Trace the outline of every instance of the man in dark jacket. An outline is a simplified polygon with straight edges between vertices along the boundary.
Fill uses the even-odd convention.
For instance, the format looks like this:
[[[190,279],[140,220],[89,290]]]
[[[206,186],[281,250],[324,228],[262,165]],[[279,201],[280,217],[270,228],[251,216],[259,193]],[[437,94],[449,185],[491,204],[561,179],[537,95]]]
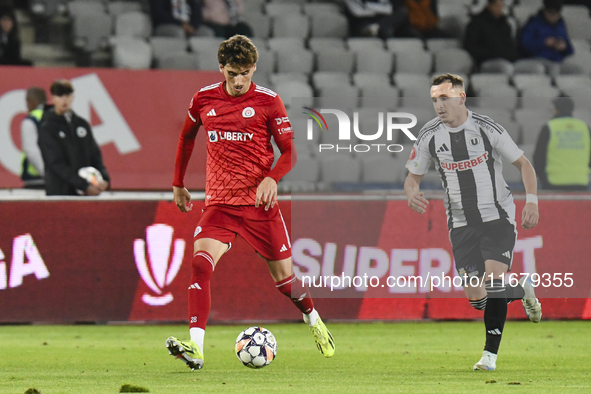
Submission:
[[[479,14],[472,18],[466,29],[464,43],[464,47],[478,64],[488,60],[497,59],[504,59],[512,62],[518,59],[518,55],[517,46],[513,37],[511,27],[503,11],[504,5],[504,0],[489,0],[486,8]]]
[[[537,15],[531,17],[522,29],[520,38],[522,48],[526,56],[542,58],[556,62],[562,62],[564,58],[570,55],[574,52],[561,11],[563,3],[563,0],[544,0],[544,7],[539,11]]]
[[[73,88],[70,82],[66,80],[58,80],[53,83],[50,90],[54,107],[45,111],[41,122],[38,143],[42,154],[45,167],[45,187],[47,195],[76,195],[80,194],[93,195],[98,195],[109,188],[109,176],[103,163],[101,152],[95,140],[90,126],[87,121],[76,115],[71,109],[73,98]],[[103,180],[94,185],[78,175],[79,170],[84,167],[94,167],[101,173]]]

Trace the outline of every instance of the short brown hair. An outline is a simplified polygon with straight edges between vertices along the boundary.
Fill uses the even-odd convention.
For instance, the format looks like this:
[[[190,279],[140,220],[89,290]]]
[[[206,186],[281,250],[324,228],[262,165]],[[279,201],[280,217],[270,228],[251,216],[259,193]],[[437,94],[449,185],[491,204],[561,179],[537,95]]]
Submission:
[[[228,65],[240,67],[252,67],[258,60],[258,52],[256,47],[248,37],[241,35],[234,35],[234,36],[225,41],[220,44],[217,57],[219,64],[223,66]]]
[[[453,88],[459,87],[463,89],[464,89],[464,83],[463,78],[458,75],[453,74],[449,73],[445,73],[447,74],[442,74],[437,76],[433,79],[432,86],[435,86],[440,85],[444,83],[449,82],[451,83]]]
[[[73,93],[74,89],[70,81],[69,81],[65,79],[62,79],[54,81],[50,88],[50,91],[52,95],[57,96],[61,96],[68,95]]]
[[[34,101],[37,105],[46,103],[47,99],[46,93],[45,90],[39,87],[32,87],[27,90],[26,95],[26,100],[30,100]]]

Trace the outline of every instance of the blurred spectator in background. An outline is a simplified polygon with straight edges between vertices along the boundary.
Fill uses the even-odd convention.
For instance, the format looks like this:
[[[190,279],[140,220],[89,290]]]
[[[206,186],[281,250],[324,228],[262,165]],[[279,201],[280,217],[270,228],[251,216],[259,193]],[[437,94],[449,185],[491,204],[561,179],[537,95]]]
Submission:
[[[563,0],[543,0],[543,7],[538,13],[530,18],[521,30],[520,39],[521,46],[525,56],[541,58],[556,62],[561,62],[567,56],[572,55],[574,51],[570,41],[566,26],[561,14],[563,4]]]
[[[205,24],[212,28],[216,36],[225,38],[229,38],[235,35],[244,35],[251,38],[253,34],[251,27],[240,19],[244,12],[244,5],[242,0],[204,0],[203,13],[203,19]]]
[[[588,190],[591,159],[591,136],[589,126],[583,121],[573,117],[574,103],[570,97],[559,97],[553,100],[554,108],[554,117],[547,124],[542,127],[536,146],[534,154],[534,167],[539,178],[543,189],[568,190]]]
[[[509,62],[514,62],[518,57],[518,52],[516,42],[513,36],[512,29],[504,12],[504,0],[488,0],[487,5],[483,11],[473,17],[466,28],[464,40],[464,47],[470,54],[478,65],[482,65],[483,62],[488,61],[502,59]]]
[[[199,33],[204,29],[210,30],[203,25],[202,14],[203,0],[150,0],[150,6],[152,23],[155,28],[160,25],[170,24],[181,26],[187,36],[198,35],[208,35]]]
[[[5,6],[0,8],[0,65],[31,65],[31,62],[21,58],[21,46],[15,15],[13,9]]]
[[[40,127],[38,143],[43,157],[45,169],[45,187],[47,195],[76,195],[80,194],[93,195],[98,195],[109,188],[109,176],[103,163],[101,152],[99,147],[95,140],[89,123],[74,113],[71,108],[73,97],[73,86],[68,80],[58,80],[52,84],[50,90],[54,106],[45,111]],[[84,167],[93,167],[101,173],[103,180],[95,186],[79,176],[79,170]]]
[[[438,14],[437,0],[404,0],[404,4],[407,10],[411,26],[415,29],[422,38],[441,38],[447,36],[438,26],[439,21]]]
[[[392,37],[420,37],[419,31],[413,28],[410,21],[408,12],[403,3],[403,0],[345,0],[346,12],[351,30],[351,36],[357,36],[378,37],[385,39]]]
[[[39,126],[44,112],[47,99],[46,94],[44,89],[37,87],[33,87],[27,90],[26,97],[27,108],[29,112],[27,117],[21,122],[21,140],[23,153],[22,156],[22,170],[21,177],[25,188],[44,188],[44,168],[43,159],[38,144]]]

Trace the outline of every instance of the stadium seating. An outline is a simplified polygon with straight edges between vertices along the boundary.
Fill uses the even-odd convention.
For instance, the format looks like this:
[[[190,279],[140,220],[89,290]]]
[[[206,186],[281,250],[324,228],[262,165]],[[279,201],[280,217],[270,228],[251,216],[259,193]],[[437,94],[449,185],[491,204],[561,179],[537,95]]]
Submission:
[[[323,51],[316,54],[316,71],[330,71],[339,72],[352,73],[355,65],[355,53],[347,51],[332,50],[328,51]]]
[[[288,73],[295,72],[308,74],[312,72],[314,67],[314,53],[308,50],[302,48],[300,49],[293,48],[289,49],[277,50],[277,72],[282,73]]]
[[[321,180],[334,186],[335,183],[359,183],[361,172],[361,164],[359,160],[351,156],[339,155],[330,155],[326,158],[321,159]]]
[[[291,37],[304,38],[308,37],[310,26],[309,18],[305,15],[297,14],[282,14],[273,16],[272,21],[272,27],[273,37]]]
[[[346,38],[348,34],[348,21],[346,17],[340,14],[314,14],[310,15],[311,23],[311,29],[310,33],[311,37],[333,37]]]
[[[109,40],[112,29],[112,20],[110,16],[104,13],[99,13],[95,14],[84,14],[77,16],[73,23],[72,32],[74,46],[86,52],[92,52],[101,49],[106,49],[109,44]]]
[[[366,158],[361,158],[362,168],[361,179],[363,183],[381,184],[384,186],[392,186],[395,184],[403,181],[400,176],[400,172],[396,170],[398,163],[395,159],[387,155],[384,154],[380,155],[373,155]]]
[[[192,70],[198,69],[199,65],[198,60],[196,55],[185,51],[171,51],[163,54],[158,58],[158,64],[160,68],[165,69]]]
[[[152,61],[152,47],[143,39],[130,36],[119,36],[111,39],[113,47],[113,62],[114,66],[119,68],[140,69],[145,69],[150,68]]]
[[[439,0],[440,28],[447,33],[448,38],[404,38],[350,37],[349,22],[339,1],[297,0],[243,0],[246,8],[242,19],[253,28],[253,41],[260,52],[254,82],[278,91],[289,110],[292,98],[300,98],[307,105],[334,105],[340,103],[347,109],[362,111],[379,108],[412,112],[418,117],[418,128],[435,116],[427,93],[433,76],[443,72],[453,72],[464,77],[468,93],[478,97],[468,97],[468,106],[488,115],[505,127],[514,140],[526,146],[535,142],[540,126],[551,114],[551,98],[564,94],[576,97],[578,113],[590,118],[591,98],[591,34],[589,13],[586,7],[566,5],[562,11],[576,52],[562,63],[554,64],[533,59],[523,59],[513,63],[506,61],[490,61],[473,70],[472,60],[462,48],[463,31],[471,13],[480,12],[486,0]],[[87,54],[104,53],[110,35],[112,63],[113,67],[218,70],[216,55],[222,37],[213,37],[211,29],[206,29],[187,39],[182,27],[175,25],[158,25],[153,32],[146,1],[100,0],[30,0],[31,8],[36,16],[67,15],[72,25],[69,45]],[[506,11],[518,28],[540,9],[540,0],[505,0]],[[391,157],[372,159],[359,154],[360,180],[369,183],[378,183],[379,170],[369,170],[381,162],[396,160]],[[314,182],[325,180],[320,161],[313,161],[316,168]],[[307,157],[315,154],[305,142],[300,150]],[[429,173],[424,179],[428,183],[430,174],[439,184],[437,173]],[[394,174],[383,174],[384,179],[392,182]],[[326,118],[335,123],[334,115]],[[324,97],[314,101],[314,95]],[[333,183],[329,175],[326,182]]]
[[[394,54],[382,49],[367,48],[357,51],[356,71],[363,73],[376,73],[391,74],[393,70],[394,60]]]
[[[187,43],[186,39],[182,38],[164,37],[155,37],[151,37],[150,42],[152,49],[153,55],[157,64],[159,64],[160,61],[165,55],[176,52],[186,52],[187,47]]]
[[[253,32],[254,37],[266,39],[266,38],[270,37],[271,25],[271,18],[259,11],[247,11],[244,15],[244,19],[247,21]]]
[[[346,51],[345,41],[341,38],[327,37],[313,37],[308,40],[308,47],[316,53],[323,52],[321,51],[337,50]]]
[[[151,22],[147,14],[140,12],[130,12],[125,12],[116,16],[115,25],[115,36],[130,36],[147,39],[151,35],[152,29]]]
[[[384,50],[384,41],[378,38],[372,37],[352,37],[347,39],[347,45],[349,49],[354,52],[364,51],[369,49],[370,50]]]
[[[421,49],[417,51],[405,52],[395,52],[395,69],[396,73],[414,73],[427,75],[431,73],[432,69],[433,57],[430,52]]]

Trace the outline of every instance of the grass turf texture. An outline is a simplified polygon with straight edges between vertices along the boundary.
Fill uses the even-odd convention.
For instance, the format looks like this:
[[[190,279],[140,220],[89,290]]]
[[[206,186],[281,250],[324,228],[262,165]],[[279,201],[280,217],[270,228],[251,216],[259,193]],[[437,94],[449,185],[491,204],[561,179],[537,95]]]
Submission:
[[[542,322],[538,324],[523,322],[507,322],[495,372],[472,371],[472,366],[481,356],[484,338],[483,322],[448,322],[328,324],[337,344],[335,356],[325,360],[316,349],[311,335],[304,324],[264,324],[276,336],[278,343],[277,359],[269,366],[259,370],[245,368],[233,353],[236,335],[247,326],[212,326],[207,329],[204,370],[191,371],[181,362],[168,355],[164,342],[169,335],[186,338],[189,330],[184,326],[0,326],[0,393],[23,393],[32,387],[44,394],[59,393],[117,393],[124,384],[146,388],[152,393],[215,392],[333,393],[354,392],[402,392],[425,393],[439,392],[520,393],[591,393],[591,339],[589,322]]]

